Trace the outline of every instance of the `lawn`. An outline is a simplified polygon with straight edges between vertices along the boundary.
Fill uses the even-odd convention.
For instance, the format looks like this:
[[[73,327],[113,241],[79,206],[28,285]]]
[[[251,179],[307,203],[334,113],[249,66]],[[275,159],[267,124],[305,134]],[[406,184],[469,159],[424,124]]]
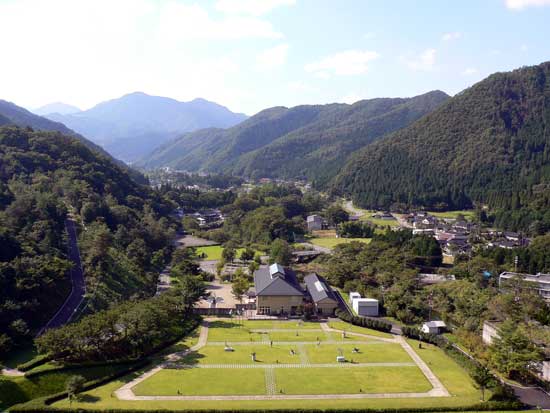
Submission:
[[[329,327],[334,329],[352,332],[364,334],[379,337],[390,338],[394,337],[391,334],[371,329],[350,324],[343,321],[338,321],[334,322],[328,322]]]
[[[171,369],[163,369],[148,379],[134,387],[134,394],[142,396],[152,395],[159,396],[191,395],[196,396],[219,395],[257,395],[266,393],[264,369],[213,369],[192,368],[179,370]],[[231,380],[227,380],[230,373]]]
[[[306,329],[317,329],[317,330],[321,328],[319,322],[310,322],[298,320],[294,321],[262,320],[249,320],[238,323],[248,328],[257,330],[264,329],[295,329],[299,330]]]
[[[184,358],[183,363],[186,364],[278,364],[300,364],[300,354],[299,349],[295,346],[274,344],[272,348],[269,344],[254,344],[250,345],[233,346],[234,351],[231,352],[225,351],[223,345],[208,345],[200,349],[198,352],[190,354]],[[256,362],[252,362],[251,353],[256,353]],[[291,349],[296,353],[291,355]]]
[[[196,250],[197,255],[201,256],[202,254],[206,255],[201,260],[222,260],[222,255],[224,248],[220,245],[212,245],[210,246],[205,246],[197,247]],[[244,248],[238,248],[236,251],[236,258],[239,258]],[[264,254],[261,252],[256,250],[256,254]]]
[[[341,394],[374,393],[390,393],[423,392],[431,390],[431,385],[415,365],[414,367],[380,367],[358,368],[316,368],[294,369],[275,369],[277,392],[281,391],[285,394]]]
[[[311,345],[305,346],[310,363],[315,364],[336,363],[336,358],[342,350],[342,355],[349,361],[353,360],[354,363],[381,363],[385,362],[398,363],[412,363],[412,360],[399,344],[376,342],[354,345],[346,344],[331,344]],[[357,348],[360,352],[356,353],[352,352],[353,348]]]
[[[456,219],[459,215],[463,215],[468,221],[474,221],[475,219],[475,211],[473,210],[459,210],[455,211],[450,211],[440,212],[428,211],[428,213],[439,218]]]
[[[398,221],[395,219],[381,219],[372,217],[372,215],[376,213],[376,211],[365,211],[365,214],[360,217],[360,221],[365,221],[381,227],[398,227],[399,225]]]
[[[371,238],[311,238],[308,242],[312,243],[312,244],[331,249],[340,244],[347,243],[354,241],[362,242],[367,244],[371,242]]]

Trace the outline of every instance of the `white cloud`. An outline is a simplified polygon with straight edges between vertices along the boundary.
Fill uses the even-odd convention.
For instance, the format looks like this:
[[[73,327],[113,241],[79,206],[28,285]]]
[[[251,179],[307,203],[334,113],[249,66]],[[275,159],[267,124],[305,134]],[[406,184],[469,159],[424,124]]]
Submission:
[[[368,40],[372,39],[376,37],[376,34],[373,32],[368,32],[363,35],[363,38]]]
[[[468,67],[470,68],[466,68],[462,73],[463,76],[469,76],[474,75],[478,73],[478,70],[476,68]]]
[[[522,10],[529,7],[539,7],[546,6],[550,5],[550,0],[505,0],[506,8],[513,10]]]
[[[286,63],[287,59],[289,44],[280,44],[276,46],[265,50],[259,54],[256,58],[256,67],[260,70],[268,70],[282,66]]]
[[[460,32],[447,32],[449,33],[444,33],[442,36],[442,40],[444,41],[448,41],[460,39],[462,37],[462,33]]]
[[[524,44],[523,43],[520,47],[520,50],[523,52],[527,52],[528,50],[528,46]]]
[[[437,52],[436,49],[431,48],[425,50],[417,56],[410,56],[403,58],[408,67],[413,70],[424,71],[432,71],[435,65],[436,55]]]
[[[206,9],[196,4],[190,5],[173,1],[162,7],[159,19],[160,34],[163,40],[171,42],[194,39],[225,39],[229,40],[247,38],[270,38],[274,39],[283,37],[282,33],[276,31],[269,21],[253,16],[228,15],[218,19],[212,18]]]
[[[377,59],[380,56],[377,52],[364,50],[348,50],[326,57],[316,62],[305,65],[305,71],[321,77],[326,77],[330,74],[339,75],[357,75],[366,73],[368,69],[370,62]]]
[[[218,11],[229,14],[246,14],[254,16],[260,16],[266,14],[279,7],[284,6],[294,6],[297,0],[218,0],[215,5],[215,7]]]

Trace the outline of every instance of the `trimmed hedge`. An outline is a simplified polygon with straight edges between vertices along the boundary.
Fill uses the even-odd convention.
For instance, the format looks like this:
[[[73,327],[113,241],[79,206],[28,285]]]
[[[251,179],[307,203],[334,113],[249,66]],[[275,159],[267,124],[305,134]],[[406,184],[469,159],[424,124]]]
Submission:
[[[23,372],[29,371],[30,370],[36,367],[46,363],[52,360],[52,357],[48,355],[39,355],[28,361],[24,363],[17,365],[17,369]]]
[[[354,325],[384,332],[391,332],[392,324],[385,321],[355,316],[350,315],[349,313],[341,310],[342,309],[336,309],[335,315],[342,320],[350,323]]]
[[[321,412],[326,413],[355,413],[359,412],[368,413],[385,413],[406,412],[417,413],[440,412],[468,412],[491,411],[503,411],[520,410],[524,408],[524,405],[518,402],[487,402],[461,407],[438,407],[416,408],[401,408],[371,409],[369,408],[345,409],[256,409],[246,410],[247,413],[317,413]],[[16,413],[23,412],[27,413],[34,412],[47,413],[52,412],[83,413],[143,413],[145,410],[135,409],[104,409],[106,410],[94,409],[64,408],[65,409],[56,408],[46,405],[39,406],[30,404],[13,407],[10,411]],[[167,409],[147,410],[147,413],[180,413],[187,412],[218,413],[222,412],[229,413],[242,413],[241,409],[221,409],[187,410]]]

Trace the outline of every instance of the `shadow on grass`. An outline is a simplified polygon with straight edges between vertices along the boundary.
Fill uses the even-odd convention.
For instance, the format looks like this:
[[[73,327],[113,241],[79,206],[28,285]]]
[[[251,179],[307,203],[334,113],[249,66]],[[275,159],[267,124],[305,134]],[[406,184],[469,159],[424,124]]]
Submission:
[[[99,397],[88,394],[81,394],[83,395],[79,395],[77,398],[78,401],[84,403],[96,403],[100,401],[102,399]]]
[[[240,328],[245,329],[245,327],[235,322],[231,321],[213,321],[209,323],[209,328],[223,329],[227,329]]]

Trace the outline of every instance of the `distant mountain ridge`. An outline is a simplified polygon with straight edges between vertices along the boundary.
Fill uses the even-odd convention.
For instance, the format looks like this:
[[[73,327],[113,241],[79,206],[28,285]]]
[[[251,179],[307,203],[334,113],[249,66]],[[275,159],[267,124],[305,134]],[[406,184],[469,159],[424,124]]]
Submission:
[[[78,107],[60,102],[54,102],[56,103],[51,103],[32,110],[32,112],[40,116],[44,116],[56,113],[64,115],[68,115],[82,111]]]
[[[351,196],[358,205],[370,208],[401,208],[422,207],[463,209],[477,202],[516,211],[523,205],[531,204],[535,210],[547,211],[550,206],[550,61],[539,65],[492,75],[450,99],[435,111],[406,128],[395,132],[368,146],[351,159],[332,183],[332,189],[335,193]]]
[[[135,92],[116,99],[103,102],[87,110],[65,115],[57,113],[46,115],[51,119],[62,123],[89,138],[99,144],[116,157],[131,162],[143,156],[162,144],[186,132],[209,127],[230,127],[246,119],[246,115],[232,112],[224,106],[201,99],[196,99],[189,102],[182,102],[169,98],[149,95],[142,92]]]
[[[430,112],[449,98],[444,92],[434,91],[411,98],[383,98],[360,101],[352,105],[345,104],[307,105],[290,108],[276,107],[264,110],[236,126],[228,129],[207,129],[189,133],[164,145],[136,164],[146,168],[165,166],[192,171],[226,172],[249,177],[305,178],[325,183],[336,174],[350,154],[386,134],[406,126]]]

